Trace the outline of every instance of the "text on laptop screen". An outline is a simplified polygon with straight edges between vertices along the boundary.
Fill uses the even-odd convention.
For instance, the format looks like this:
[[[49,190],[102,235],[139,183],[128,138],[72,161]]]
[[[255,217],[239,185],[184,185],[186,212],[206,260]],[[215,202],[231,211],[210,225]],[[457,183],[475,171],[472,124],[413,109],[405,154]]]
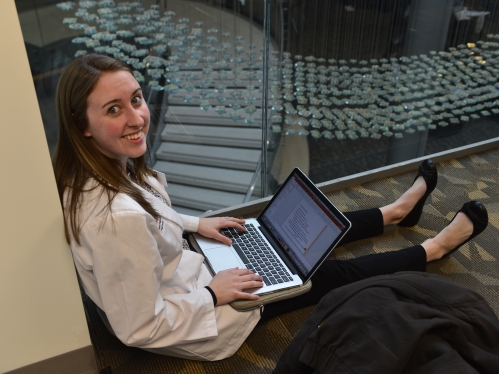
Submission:
[[[279,195],[266,210],[261,218],[287,253],[292,258],[303,274],[307,275],[330,247],[331,242],[339,236],[344,227],[341,221],[317,198],[300,178],[295,174],[283,188]]]

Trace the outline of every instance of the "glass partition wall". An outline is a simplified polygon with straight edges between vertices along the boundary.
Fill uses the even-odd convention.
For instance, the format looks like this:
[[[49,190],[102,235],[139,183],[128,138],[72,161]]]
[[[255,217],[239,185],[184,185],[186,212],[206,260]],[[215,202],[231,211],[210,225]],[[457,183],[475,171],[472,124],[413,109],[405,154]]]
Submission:
[[[276,13],[282,14],[274,28],[280,30],[283,54],[281,96],[283,121],[280,145],[276,153],[277,160],[270,172],[279,184],[289,171],[290,165],[282,166],[287,160],[300,154],[300,162],[314,182],[321,182],[473,143],[498,136],[497,117],[499,113],[497,76],[499,49],[498,1],[408,0],[391,1],[346,0],[321,2],[299,1],[278,2]]]
[[[62,69],[73,57],[87,53],[103,53],[125,61],[133,67],[135,76],[141,84],[152,114],[148,143],[151,156],[150,165],[166,174],[169,182],[168,191],[176,208],[183,213],[199,214],[272,194],[293,168],[297,165],[317,183],[496,137],[498,133],[499,95],[497,79],[499,48],[498,1],[412,0],[349,0],[327,1],[279,0],[149,0],[122,2],[108,0],[90,1],[15,0],[17,5],[50,150],[54,147],[57,131],[54,102],[55,88]]]

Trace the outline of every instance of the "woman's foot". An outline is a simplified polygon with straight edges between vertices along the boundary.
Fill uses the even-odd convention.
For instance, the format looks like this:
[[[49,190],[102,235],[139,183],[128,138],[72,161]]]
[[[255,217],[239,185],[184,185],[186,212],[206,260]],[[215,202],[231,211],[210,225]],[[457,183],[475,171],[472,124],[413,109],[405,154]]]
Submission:
[[[426,240],[422,245],[426,252],[427,262],[433,261],[449,255],[461,246],[475,237],[483,231],[487,227],[488,221],[488,215],[485,207],[480,201],[471,201],[464,204],[455,216],[448,226],[447,226],[434,238]]]
[[[429,159],[424,161],[419,165],[418,172],[416,176],[415,181],[421,177],[423,178],[426,185],[426,191],[422,197],[417,201],[412,210],[408,212],[404,219],[397,224],[402,227],[411,227],[417,224],[422,214],[423,208],[427,198],[432,193],[435,188],[437,184],[438,178],[438,173],[435,164]]]
[[[419,176],[414,183],[401,197],[391,204],[380,208],[383,215],[384,225],[398,224],[402,221],[424,195],[427,189],[426,184],[422,176]]]
[[[383,215],[384,225],[397,224],[404,227],[408,227],[416,225],[420,218],[425,201],[434,189],[437,183],[438,175],[435,164],[430,160],[425,160],[420,165],[416,177],[412,186],[398,199],[393,203],[381,208],[380,209]]]

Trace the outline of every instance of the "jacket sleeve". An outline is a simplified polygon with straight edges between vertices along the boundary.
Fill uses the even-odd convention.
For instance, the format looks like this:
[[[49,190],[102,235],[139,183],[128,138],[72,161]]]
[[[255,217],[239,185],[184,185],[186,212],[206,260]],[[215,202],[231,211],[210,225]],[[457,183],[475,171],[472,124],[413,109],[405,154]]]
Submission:
[[[192,232],[197,232],[199,226],[199,222],[200,218],[181,214],[179,214],[181,217],[183,222],[184,228],[185,231]]]
[[[201,284],[188,293],[177,278],[182,271],[177,271],[183,251],[177,242],[180,236],[177,232],[161,234],[153,217],[145,213],[132,211],[114,213],[106,218],[88,222],[82,229],[81,234],[82,244],[92,249],[93,271],[102,298],[103,308],[116,335],[124,344],[144,348],[153,348],[164,347],[206,339],[218,335],[212,296]],[[158,247],[171,249],[161,254]]]

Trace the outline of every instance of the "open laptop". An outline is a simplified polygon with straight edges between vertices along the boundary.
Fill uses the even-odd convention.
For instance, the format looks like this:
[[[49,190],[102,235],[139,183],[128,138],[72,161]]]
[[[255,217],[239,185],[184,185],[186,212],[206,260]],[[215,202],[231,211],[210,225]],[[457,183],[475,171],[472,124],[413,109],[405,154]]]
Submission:
[[[249,291],[256,294],[264,294],[279,291],[285,288],[300,286],[309,280],[320,265],[330,254],[341,239],[351,227],[351,223],[310,180],[300,169],[295,168],[261,213],[256,219],[246,219],[245,226],[249,233],[244,233],[236,229],[228,228],[220,231],[232,239],[232,246],[225,245],[218,241],[206,238],[198,234],[192,234],[197,244],[193,246],[205,256],[205,262],[213,275],[222,270],[233,268],[247,268],[262,276],[265,285],[261,288]]]

